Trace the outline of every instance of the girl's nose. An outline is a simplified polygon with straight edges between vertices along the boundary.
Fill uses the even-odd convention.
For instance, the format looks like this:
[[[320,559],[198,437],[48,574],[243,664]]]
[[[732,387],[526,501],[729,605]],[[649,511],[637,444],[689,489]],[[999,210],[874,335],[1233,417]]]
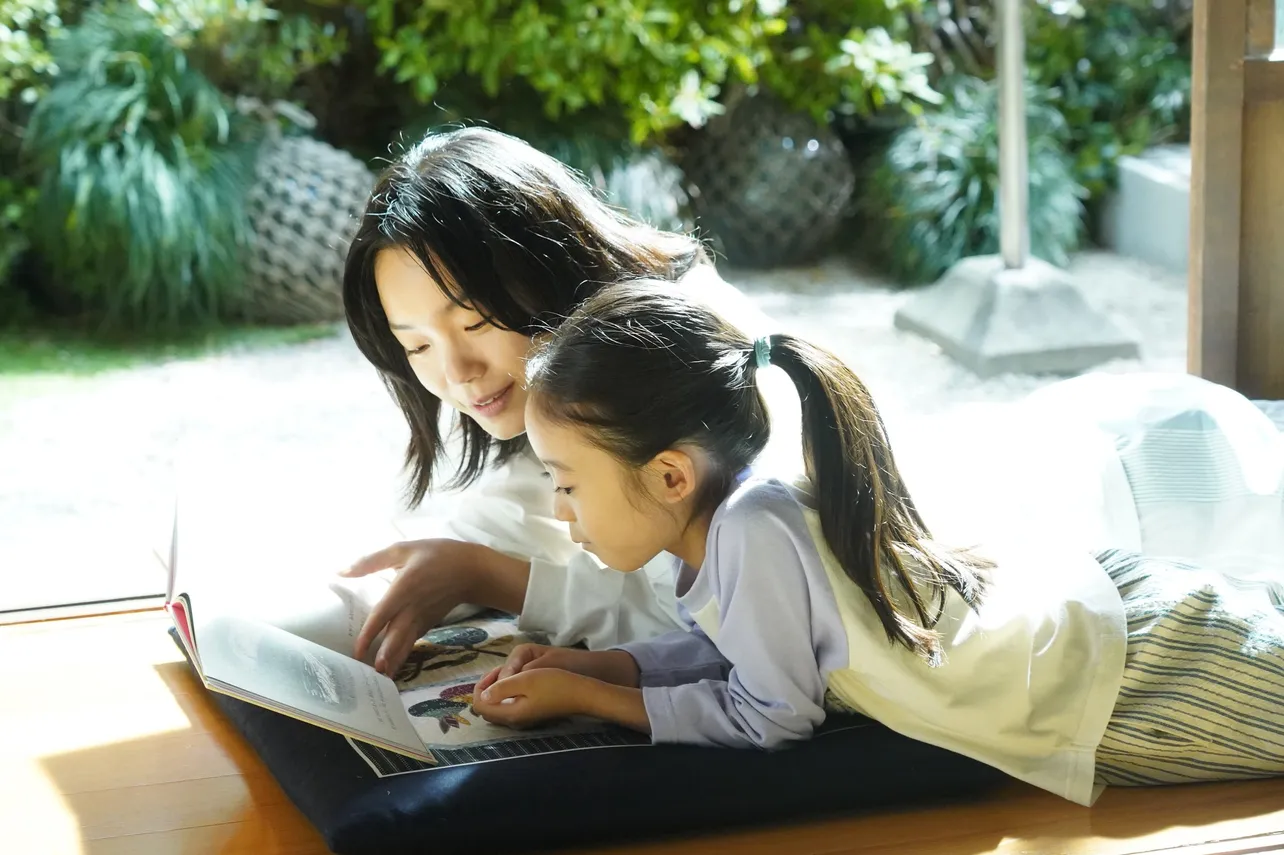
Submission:
[[[554,499],[554,515],[557,520],[563,522],[570,524],[576,521],[576,517],[570,507],[570,503],[566,499],[564,494],[558,493]]]

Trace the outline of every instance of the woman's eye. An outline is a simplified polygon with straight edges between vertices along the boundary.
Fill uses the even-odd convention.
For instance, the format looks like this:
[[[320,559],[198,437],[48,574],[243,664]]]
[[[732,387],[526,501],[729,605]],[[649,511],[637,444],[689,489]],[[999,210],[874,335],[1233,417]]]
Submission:
[[[489,321],[483,319],[477,323],[465,328],[465,332],[473,332],[478,331],[490,325]]]
[[[419,355],[427,351],[429,348],[429,344],[424,344],[414,348],[406,348],[405,352],[409,356]]]

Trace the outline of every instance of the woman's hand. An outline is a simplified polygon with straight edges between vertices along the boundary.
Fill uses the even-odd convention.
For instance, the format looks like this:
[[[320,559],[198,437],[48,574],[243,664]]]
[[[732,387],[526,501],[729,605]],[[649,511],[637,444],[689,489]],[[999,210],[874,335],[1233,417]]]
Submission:
[[[477,695],[496,682],[526,671],[553,668],[593,678],[606,683],[635,688],[639,685],[639,669],[633,657],[624,651],[588,651],[580,649],[555,647],[533,644],[521,644],[512,650],[504,664],[493,669],[476,684],[474,691]]]
[[[385,674],[394,674],[405,660],[417,639],[440,623],[447,613],[463,602],[517,613],[521,610],[529,577],[529,564],[480,545],[448,539],[433,539],[398,543],[362,559],[340,575],[350,577],[363,576],[390,568],[398,570],[397,577],[366,620],[354,644],[354,657],[363,661],[373,641],[383,632],[384,637],[374,658],[374,668]]]
[[[473,710],[487,721],[504,726],[520,728],[575,715],[586,715],[614,722],[644,732],[649,732],[649,720],[646,714],[641,691],[609,684],[590,677],[555,668],[532,668],[494,682],[483,690],[474,689]]]

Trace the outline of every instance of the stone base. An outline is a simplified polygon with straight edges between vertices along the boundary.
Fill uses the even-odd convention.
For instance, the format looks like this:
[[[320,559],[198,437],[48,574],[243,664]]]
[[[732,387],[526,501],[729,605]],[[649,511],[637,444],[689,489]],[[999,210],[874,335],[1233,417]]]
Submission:
[[[896,313],[894,326],[932,340],[948,355],[983,378],[1004,373],[1045,374],[1076,374],[1109,360],[1140,357],[1139,343],[1087,303],[1067,272],[1032,257],[1023,269],[1007,270],[999,256],[979,256],[961,260],[936,283],[911,298]]]

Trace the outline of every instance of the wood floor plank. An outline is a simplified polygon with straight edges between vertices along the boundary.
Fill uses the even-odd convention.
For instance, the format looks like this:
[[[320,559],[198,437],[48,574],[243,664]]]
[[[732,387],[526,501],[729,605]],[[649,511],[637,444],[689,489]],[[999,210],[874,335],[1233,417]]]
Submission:
[[[142,855],[163,852],[275,855],[318,855],[327,851],[316,831],[287,800],[260,760],[218,712],[166,634],[162,613],[0,627],[0,680],[19,689],[0,697],[0,852],[39,853],[127,852]]]
[[[44,760],[45,766],[56,769],[51,775],[56,781],[60,795],[66,796],[108,790],[150,786],[229,776],[255,776],[265,779],[271,777],[251,749],[239,740],[231,743],[219,735],[184,730],[112,745],[109,758],[102,761],[88,760],[80,753]]]
[[[1284,779],[1275,781],[1107,791],[1093,809],[1084,809],[1029,787],[1015,783],[980,802],[965,802],[941,807],[903,810],[802,825],[595,849],[597,855],[653,855],[684,852],[721,855],[787,852],[803,855],[888,855],[911,852],[921,855],[965,855],[990,852],[1033,855],[1129,855],[1253,837],[1284,836]]]
[[[0,823],[0,853],[28,855],[322,855],[328,852],[319,835],[288,801],[260,759],[218,711],[166,634],[164,614],[148,613],[0,627]],[[1284,779],[1270,781],[1131,790],[1111,789],[1090,811],[1018,783],[976,800],[786,826],[583,850],[576,855],[766,855],[983,855],[1247,855],[1284,850]]]
[[[84,855],[265,855],[329,855],[329,851],[318,838],[314,829],[295,811],[265,809],[243,820],[215,825],[123,837],[106,838],[87,842],[81,851]]]

